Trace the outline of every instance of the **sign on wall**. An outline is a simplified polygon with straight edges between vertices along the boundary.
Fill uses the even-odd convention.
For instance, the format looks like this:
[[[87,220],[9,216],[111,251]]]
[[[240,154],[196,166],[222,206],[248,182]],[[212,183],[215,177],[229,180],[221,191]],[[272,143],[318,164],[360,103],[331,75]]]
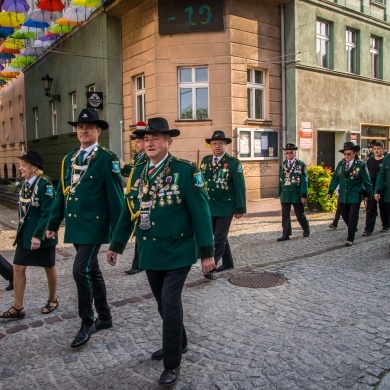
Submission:
[[[300,144],[300,149],[312,149],[313,147],[313,130],[311,129],[305,128],[307,129],[304,128],[300,129],[300,141],[299,146]]]
[[[103,93],[101,92],[87,92],[87,108],[99,109],[103,109]]]

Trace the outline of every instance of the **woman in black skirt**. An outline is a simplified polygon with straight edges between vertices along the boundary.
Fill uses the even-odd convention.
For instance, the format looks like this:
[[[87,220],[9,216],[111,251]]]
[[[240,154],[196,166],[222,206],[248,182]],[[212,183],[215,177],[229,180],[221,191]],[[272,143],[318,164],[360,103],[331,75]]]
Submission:
[[[47,304],[42,309],[42,314],[48,314],[58,307],[56,294],[57,284],[57,272],[55,266],[55,248],[57,244],[57,239],[45,239],[46,227],[55,192],[52,184],[48,178],[44,176],[42,167],[43,159],[39,154],[33,151],[29,151],[19,158],[19,171],[24,180],[21,186],[19,200],[19,223],[15,241],[16,248],[13,266],[14,274],[14,304],[10,309],[0,314],[0,318],[13,319],[21,319],[25,317],[25,311],[23,303],[26,281],[26,266],[33,266],[44,267],[48,282],[49,295]]]

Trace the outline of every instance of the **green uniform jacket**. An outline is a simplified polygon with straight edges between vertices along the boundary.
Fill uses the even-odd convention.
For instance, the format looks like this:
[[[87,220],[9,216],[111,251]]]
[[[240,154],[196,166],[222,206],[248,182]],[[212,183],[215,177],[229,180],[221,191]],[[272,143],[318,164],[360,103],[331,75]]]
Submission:
[[[125,164],[123,168],[121,168],[121,175],[124,177],[129,177],[130,174],[133,167],[139,165],[137,164],[141,164],[147,160],[147,156],[146,153],[144,153],[140,155],[137,152],[132,158],[130,164]]]
[[[118,220],[122,208],[124,193],[120,173],[120,167],[118,157],[112,152],[98,145],[92,153],[89,166],[75,188],[74,194],[70,190],[73,160],[77,152],[78,148],[64,157],[60,181],[57,190],[56,198],[50,216],[47,230],[58,231],[60,224],[65,217],[66,225],[64,242],[76,244],[100,244],[109,243]]]
[[[55,196],[55,192],[52,184],[48,178],[44,176],[39,176],[30,187],[29,190],[25,190],[24,181],[20,193],[20,200],[19,205],[20,209],[20,218],[15,241],[12,245],[16,245],[19,236],[23,231],[23,249],[31,249],[31,239],[34,237],[41,240],[41,248],[53,247],[57,245],[59,239],[46,239],[45,234],[50,212]],[[23,199],[30,199],[30,202],[22,202]],[[32,195],[34,191],[36,195]]]
[[[246,213],[246,195],[245,180],[241,164],[239,160],[225,153],[217,165],[213,165],[213,155],[205,156],[202,160],[200,165],[201,171],[204,177],[209,198],[209,204],[211,216],[216,217],[230,217],[236,214],[242,214]]]
[[[280,165],[279,174],[279,196],[282,203],[301,203],[301,198],[307,198],[308,194],[308,178],[306,165],[302,160],[295,159],[290,169],[288,166],[288,160],[282,161],[284,162]]]
[[[368,170],[366,164],[360,160],[355,159],[353,164],[348,171],[345,170],[346,162],[344,158],[338,164],[332,177],[329,188],[329,193],[331,196],[339,184],[339,195],[338,202],[345,204],[360,203],[363,196],[368,197],[372,197],[372,186]]]
[[[171,159],[168,170],[161,180],[161,184],[154,197],[150,215],[151,229],[142,231],[139,226],[140,218],[132,218],[140,209],[140,201],[138,197],[142,190],[142,182],[141,178],[145,176],[147,164],[145,163],[134,168],[130,177],[131,184],[129,192],[126,196],[122,213],[109,248],[116,253],[123,253],[130,236],[134,229],[137,242],[141,269],[150,270],[164,270],[181,268],[195,263],[198,258],[214,257],[214,248],[211,218],[203,178],[197,166],[189,161],[179,159],[169,155]],[[150,185],[151,189],[158,182],[154,180]]]
[[[377,176],[376,182],[375,193],[380,194],[381,194],[381,198],[385,201],[384,202],[390,203],[390,154],[388,153],[387,153],[384,158],[383,163],[382,161],[382,166]]]

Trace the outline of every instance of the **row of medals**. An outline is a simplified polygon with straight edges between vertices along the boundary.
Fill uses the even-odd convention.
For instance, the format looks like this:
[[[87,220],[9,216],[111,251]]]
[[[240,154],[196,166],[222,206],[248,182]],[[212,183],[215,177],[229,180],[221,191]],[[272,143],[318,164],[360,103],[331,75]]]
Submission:
[[[226,167],[221,170],[217,168],[221,165],[219,164],[212,163],[212,165],[214,169],[211,170],[215,173],[213,173],[213,180],[216,184],[216,188],[220,188],[223,189],[228,190],[228,182],[227,182],[229,174],[229,171]],[[222,177],[218,177],[220,172]]]
[[[33,191],[34,191],[36,187],[35,183],[34,185],[29,188],[27,188],[24,184],[19,197],[20,214],[20,222],[23,223],[26,215],[30,206],[37,207],[39,207],[39,201],[35,201],[35,197],[33,195]],[[28,209],[27,205],[29,205]]]
[[[150,208],[155,208],[156,201],[154,197],[155,192],[157,192],[159,198],[160,198],[158,203],[160,207],[164,207],[166,204],[171,206],[174,202],[172,195],[176,195],[176,203],[180,204],[182,201],[179,196],[179,192],[177,192],[179,186],[174,182],[171,186],[169,183],[163,186],[163,180],[164,179],[160,178],[155,185],[152,186],[149,192],[149,185],[144,183],[142,190],[142,194],[148,194],[153,198],[148,201],[142,201],[142,196],[141,194],[137,195],[140,200],[141,205],[141,209]],[[160,191],[166,191],[166,201],[164,199],[163,194],[164,192],[161,193]],[[167,192],[167,191],[171,190],[171,192]]]

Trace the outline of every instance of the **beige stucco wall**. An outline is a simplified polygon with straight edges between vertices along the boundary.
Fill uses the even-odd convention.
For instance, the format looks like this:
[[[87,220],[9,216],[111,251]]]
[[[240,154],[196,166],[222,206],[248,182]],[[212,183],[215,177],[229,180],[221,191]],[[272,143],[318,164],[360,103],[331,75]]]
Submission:
[[[146,0],[123,15],[122,20],[124,115],[124,143],[125,159],[129,159],[130,153],[129,137],[135,126],[134,88],[134,76],[145,74],[146,96],[146,117],[162,116],[168,119],[171,128],[180,128],[181,136],[174,140],[171,151],[177,156],[197,162],[210,151],[204,139],[209,138],[215,130],[223,130],[227,136],[233,138],[232,144],[228,146],[227,151],[235,156],[237,148],[236,135],[236,128],[281,128],[281,65],[273,60],[280,57],[280,14],[278,5],[254,0],[242,2],[232,1],[225,1],[225,30],[205,33],[195,33],[160,36],[158,30],[157,0]],[[209,70],[209,121],[178,121],[178,105],[177,72],[179,66],[207,65]],[[243,164],[246,178],[248,199],[277,195],[277,178],[279,159],[274,160],[247,162]],[[246,72],[249,67],[260,68],[266,72],[267,88],[266,118],[267,125],[261,122],[247,124],[247,89]]]

